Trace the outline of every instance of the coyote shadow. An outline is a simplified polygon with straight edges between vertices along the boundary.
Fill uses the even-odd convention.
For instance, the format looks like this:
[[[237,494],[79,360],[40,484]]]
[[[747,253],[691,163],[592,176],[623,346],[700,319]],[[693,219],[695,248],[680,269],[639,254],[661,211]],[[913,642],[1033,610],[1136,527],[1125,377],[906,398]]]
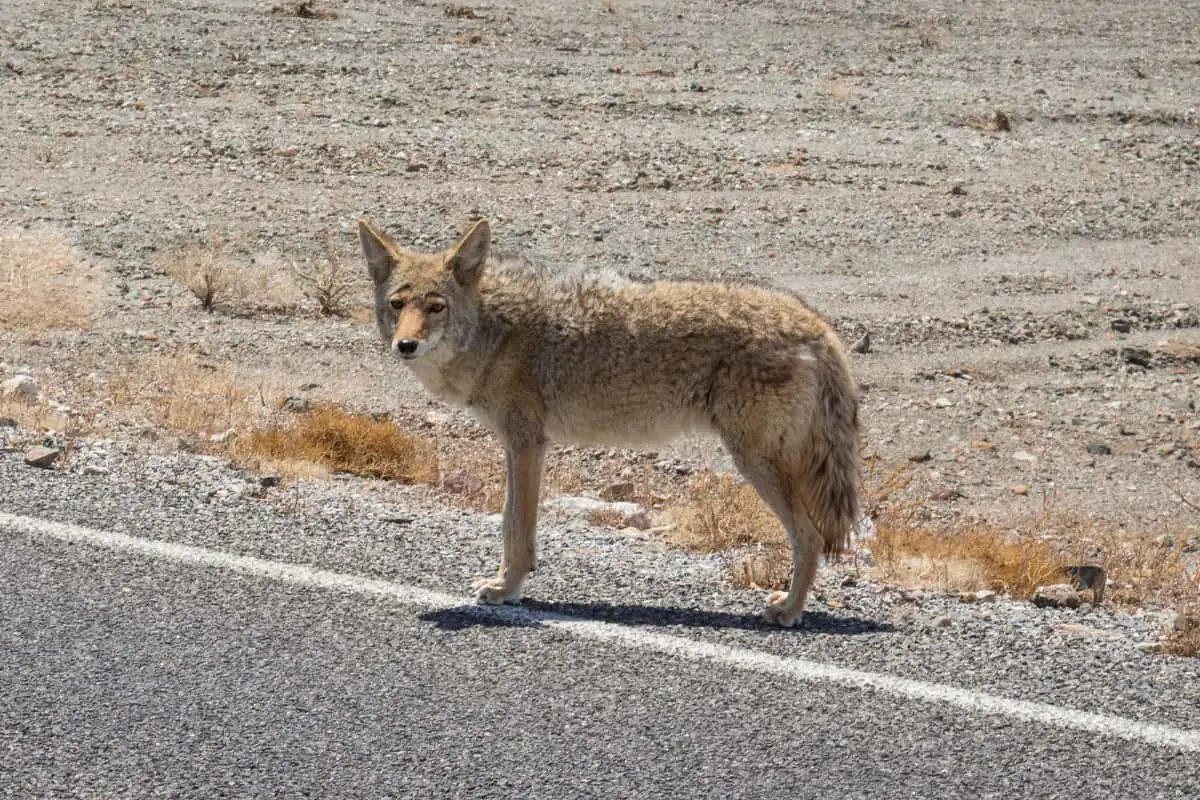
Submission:
[[[757,614],[743,614],[687,608],[652,606],[636,604],[586,603],[554,603],[527,599],[519,606],[469,605],[421,613],[419,619],[431,623],[440,630],[459,630],[476,627],[543,628],[546,622],[584,620],[636,627],[670,627],[750,630],[783,634],[799,632],[829,634],[845,636],[892,632],[896,629],[891,624],[870,619],[834,615],[819,610],[807,611],[797,628],[785,629],[768,624]]]

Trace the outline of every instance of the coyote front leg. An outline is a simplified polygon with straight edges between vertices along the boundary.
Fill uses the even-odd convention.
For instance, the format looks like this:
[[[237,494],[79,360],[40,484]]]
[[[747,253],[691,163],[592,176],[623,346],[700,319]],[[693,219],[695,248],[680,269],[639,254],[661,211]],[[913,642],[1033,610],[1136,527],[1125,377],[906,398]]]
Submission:
[[[506,459],[507,474],[506,495],[502,524],[503,552],[497,578],[483,579],[476,584],[477,591],[476,600],[482,604],[519,603],[522,596],[522,582],[535,567],[536,555],[536,526],[545,447],[543,443],[507,446]]]

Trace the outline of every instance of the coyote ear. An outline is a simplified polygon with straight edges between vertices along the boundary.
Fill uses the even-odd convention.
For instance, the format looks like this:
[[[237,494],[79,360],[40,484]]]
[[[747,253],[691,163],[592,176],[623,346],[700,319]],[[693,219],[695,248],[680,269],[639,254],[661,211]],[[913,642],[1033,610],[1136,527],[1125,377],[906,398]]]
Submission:
[[[491,237],[489,223],[485,220],[479,220],[449,252],[446,261],[447,268],[452,270],[458,283],[468,285],[478,281],[489,253]]]
[[[369,273],[376,285],[382,285],[388,281],[396,261],[395,253],[398,249],[393,240],[387,234],[373,228],[367,221],[359,219],[358,224],[358,233],[366,259]]]

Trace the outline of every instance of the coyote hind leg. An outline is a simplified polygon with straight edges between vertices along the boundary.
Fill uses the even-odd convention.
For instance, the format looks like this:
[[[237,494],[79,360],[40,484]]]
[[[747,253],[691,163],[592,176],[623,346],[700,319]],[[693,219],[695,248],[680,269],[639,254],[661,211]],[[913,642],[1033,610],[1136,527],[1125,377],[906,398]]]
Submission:
[[[790,475],[782,466],[765,457],[749,453],[726,440],[726,445],[733,457],[735,465],[781,522],[787,532],[791,546],[793,566],[789,592],[772,592],[763,618],[769,623],[783,627],[792,627],[802,618],[806,599],[815,578],[823,547],[823,540],[800,503],[795,490],[787,479]]]
[[[773,592],[769,599],[765,617],[767,621],[785,627],[790,627],[796,624],[802,617],[806,600],[815,578],[823,547],[823,540],[803,510],[799,508],[794,511],[791,525],[785,523],[791,543],[793,565],[792,578],[788,592]]]

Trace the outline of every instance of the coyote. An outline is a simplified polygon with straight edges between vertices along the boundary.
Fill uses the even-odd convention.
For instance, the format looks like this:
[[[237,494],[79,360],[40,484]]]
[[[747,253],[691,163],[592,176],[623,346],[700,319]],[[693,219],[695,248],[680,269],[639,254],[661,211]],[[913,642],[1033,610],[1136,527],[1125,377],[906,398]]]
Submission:
[[[506,450],[507,483],[502,525],[503,551],[497,576],[476,583],[478,603],[517,603],[536,558],[535,532],[544,454],[548,441],[614,445],[659,442],[686,429],[710,430],[720,436],[739,470],[783,523],[791,540],[793,569],[789,592],[773,592],[764,616],[771,623],[790,627],[800,619],[821,555],[842,552],[859,514],[858,391],[841,344],[828,323],[793,294],[749,286],[694,282],[638,282],[610,271],[554,270],[490,251],[491,228],[481,219],[450,249],[433,254],[404,251],[385,233],[360,220],[358,230],[375,293],[375,312],[381,338],[434,396],[470,410],[499,436]]]

